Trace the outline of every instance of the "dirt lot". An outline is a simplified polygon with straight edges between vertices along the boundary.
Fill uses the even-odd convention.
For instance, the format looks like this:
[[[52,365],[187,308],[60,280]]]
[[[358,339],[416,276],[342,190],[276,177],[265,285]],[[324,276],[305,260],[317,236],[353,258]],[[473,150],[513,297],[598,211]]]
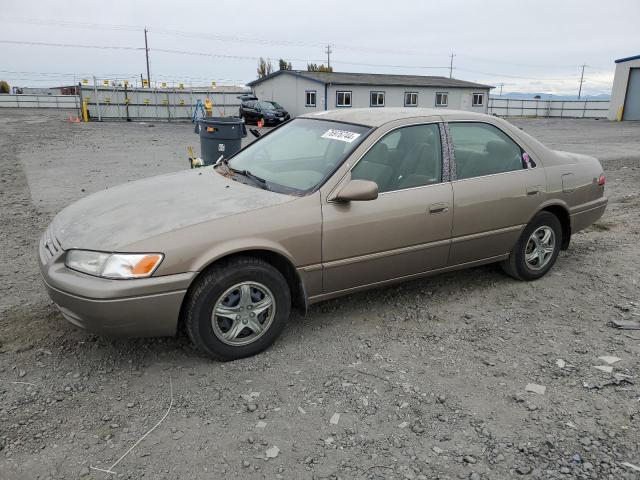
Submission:
[[[113,468],[118,478],[175,479],[263,478],[300,479],[410,478],[417,479],[591,478],[596,479],[640,478],[640,473],[624,462],[640,466],[640,331],[619,331],[608,326],[611,319],[639,319],[640,189],[640,124],[584,120],[520,120],[514,122],[552,147],[597,155],[606,169],[609,209],[595,227],[576,235],[549,275],[535,283],[516,282],[493,265],[351,296],[314,306],[306,317],[296,315],[276,345],[256,357],[225,364],[204,359],[193,350],[186,338],[109,340],[75,329],[56,312],[40,283],[36,257],[36,242],[53,215],[67,204],[90,193],[129,180],[186,168],[186,145],[199,143],[190,125],[102,123],[72,124],[63,122],[64,113],[1,110],[0,115],[0,455],[0,479],[114,478],[89,467],[108,468],[167,413],[165,420]],[[607,364],[599,356],[620,357],[609,374],[593,367]],[[524,391],[528,383],[546,386],[544,395]]]

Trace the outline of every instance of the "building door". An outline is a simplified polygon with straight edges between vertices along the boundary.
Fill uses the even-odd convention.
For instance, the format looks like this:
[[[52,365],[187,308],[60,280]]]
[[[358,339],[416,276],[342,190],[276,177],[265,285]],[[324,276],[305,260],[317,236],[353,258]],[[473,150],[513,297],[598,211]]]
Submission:
[[[640,120],[640,68],[631,68],[629,74],[626,96],[623,114],[623,120]]]

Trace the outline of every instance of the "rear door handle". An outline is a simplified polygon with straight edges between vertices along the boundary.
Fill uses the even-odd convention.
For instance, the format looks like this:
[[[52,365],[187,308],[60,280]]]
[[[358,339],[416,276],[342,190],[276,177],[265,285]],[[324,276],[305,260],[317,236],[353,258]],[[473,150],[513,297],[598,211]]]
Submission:
[[[526,191],[528,196],[531,196],[536,195],[540,193],[540,188],[537,186],[529,186],[531,187],[527,187]]]
[[[435,214],[444,213],[448,211],[449,205],[448,203],[436,203],[431,205],[430,205],[428,210],[430,214]]]

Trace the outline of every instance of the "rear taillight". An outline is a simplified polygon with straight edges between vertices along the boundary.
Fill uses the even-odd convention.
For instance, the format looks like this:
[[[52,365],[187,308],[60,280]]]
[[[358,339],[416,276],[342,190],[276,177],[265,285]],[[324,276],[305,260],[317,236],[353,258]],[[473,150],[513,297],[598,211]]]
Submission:
[[[598,177],[598,185],[600,186],[604,186],[606,181],[604,173]]]

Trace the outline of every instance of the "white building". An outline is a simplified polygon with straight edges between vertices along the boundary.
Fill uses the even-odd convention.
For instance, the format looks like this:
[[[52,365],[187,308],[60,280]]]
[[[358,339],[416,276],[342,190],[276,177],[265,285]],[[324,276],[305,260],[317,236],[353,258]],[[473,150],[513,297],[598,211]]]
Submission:
[[[405,75],[331,72],[332,73],[285,70],[280,70],[247,84],[260,100],[272,100],[278,102],[294,117],[311,111],[355,107],[381,108],[386,107],[432,107],[474,111],[486,113],[490,86],[445,77]]]
[[[616,66],[615,74],[610,103],[608,117],[611,120],[640,120],[640,55],[615,60]]]

